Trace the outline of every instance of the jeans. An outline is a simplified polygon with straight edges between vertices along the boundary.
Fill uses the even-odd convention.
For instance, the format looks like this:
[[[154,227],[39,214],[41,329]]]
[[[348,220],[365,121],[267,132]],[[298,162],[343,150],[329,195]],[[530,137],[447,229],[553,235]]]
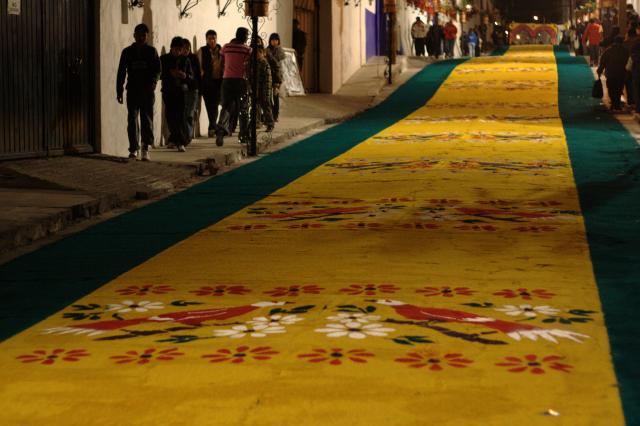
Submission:
[[[232,134],[238,119],[241,109],[246,107],[247,98],[246,94],[247,90],[245,79],[230,79],[223,79],[222,86],[222,91],[221,102],[222,110],[219,116],[217,127],[217,131],[224,132],[224,136]]]
[[[279,116],[280,104],[279,94],[274,93],[273,98],[272,113],[274,122],[275,121],[277,121]]]
[[[607,79],[606,82],[609,97],[611,101],[611,105],[612,109],[621,109],[621,96],[623,91],[624,85],[624,79]]]
[[[140,149],[139,138],[141,133],[141,142],[145,151],[149,145],[153,145],[154,141],[153,128],[153,112],[155,100],[155,95],[154,91],[142,92],[127,91],[127,95],[126,99],[128,112],[128,123],[127,130],[129,142],[129,153],[135,153]]]
[[[636,103],[635,101],[636,99],[635,89],[633,83],[633,79],[632,72],[628,71],[627,70],[625,81],[626,100],[628,105],[632,105]]]
[[[426,39],[424,38],[415,38],[414,41],[416,56],[423,56],[425,55],[425,51]]]
[[[590,60],[590,64],[593,66],[597,66],[599,62],[599,55],[600,47],[596,45],[589,45],[588,51],[589,51]]]
[[[445,39],[445,53],[447,57],[453,57],[454,53],[455,39],[451,40],[447,39],[446,41]]]
[[[194,136],[196,115],[199,98],[198,89],[193,91],[189,91],[185,93],[185,116],[186,126],[187,144],[190,143]]]
[[[177,146],[188,144],[188,133],[185,103],[185,92],[175,91],[163,92],[163,99],[165,106],[165,113],[170,135],[169,138],[169,142],[174,144]]]
[[[476,43],[469,42],[468,44],[469,54],[470,57],[476,57]]]
[[[215,131],[216,125],[218,118],[218,108],[220,104],[222,85],[222,79],[218,79],[205,82],[202,83],[201,92],[206,108],[209,122],[208,129],[210,131]]]

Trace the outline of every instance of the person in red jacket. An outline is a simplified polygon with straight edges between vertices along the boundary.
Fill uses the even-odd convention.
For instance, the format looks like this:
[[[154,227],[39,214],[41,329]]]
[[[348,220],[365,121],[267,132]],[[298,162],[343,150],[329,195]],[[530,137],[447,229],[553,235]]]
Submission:
[[[451,20],[444,26],[445,46],[445,54],[447,58],[453,58],[454,54],[454,48],[457,36],[458,31],[456,27]]]
[[[598,66],[599,60],[599,56],[600,44],[602,40],[602,28],[598,22],[593,18],[592,18],[584,33],[582,37],[582,42],[584,46],[588,46],[588,50],[590,58],[590,66]]]

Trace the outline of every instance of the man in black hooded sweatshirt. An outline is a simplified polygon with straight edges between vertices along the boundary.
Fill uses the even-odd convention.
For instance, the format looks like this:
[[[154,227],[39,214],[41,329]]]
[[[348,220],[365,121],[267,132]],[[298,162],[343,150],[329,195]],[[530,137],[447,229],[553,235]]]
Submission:
[[[126,87],[127,93],[128,123],[127,130],[129,142],[129,158],[136,159],[139,148],[139,135],[141,132],[142,152],[142,161],[149,161],[148,147],[154,143],[153,126],[153,111],[155,99],[155,91],[161,68],[159,57],[156,49],[146,44],[149,30],[145,24],[138,24],[134,30],[134,43],[122,51],[117,74],[117,101],[122,105],[125,86],[125,77],[127,81]],[[138,125],[138,116],[140,116],[140,125]]]

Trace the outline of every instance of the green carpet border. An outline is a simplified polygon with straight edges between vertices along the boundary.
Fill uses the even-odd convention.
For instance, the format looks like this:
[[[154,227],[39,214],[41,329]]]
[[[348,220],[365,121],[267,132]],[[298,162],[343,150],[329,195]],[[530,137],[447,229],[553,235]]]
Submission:
[[[422,106],[432,97],[456,66],[467,60],[461,59],[437,62],[426,67],[398,89],[382,103],[350,120],[259,160],[197,185],[166,199],[109,220],[0,266],[0,339],[5,339],[37,323],[180,241],[272,193],[393,124]],[[177,262],[188,262],[190,259],[176,259]],[[503,54],[505,50],[499,50],[496,55]]]
[[[566,134],[572,165],[584,217],[593,266],[603,308],[611,345],[613,359],[618,380],[627,424],[640,426],[640,328],[634,318],[640,303],[640,151],[635,140],[621,123],[609,113],[599,110],[597,101],[590,97],[594,77],[591,70],[582,57],[572,57],[567,50],[556,48],[555,53],[559,77],[559,107]],[[605,386],[610,384],[593,384]]]

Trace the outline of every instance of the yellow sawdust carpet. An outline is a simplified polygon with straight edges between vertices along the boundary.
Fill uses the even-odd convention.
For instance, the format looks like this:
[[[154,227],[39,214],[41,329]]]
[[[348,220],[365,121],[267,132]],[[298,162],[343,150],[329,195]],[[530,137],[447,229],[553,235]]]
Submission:
[[[559,114],[556,66],[552,49],[519,47],[502,57],[480,57],[458,66],[425,107],[255,204],[177,244],[2,345],[0,416],[1,424],[322,425],[445,425],[624,424],[579,204]],[[561,415],[551,420],[548,409]]]

